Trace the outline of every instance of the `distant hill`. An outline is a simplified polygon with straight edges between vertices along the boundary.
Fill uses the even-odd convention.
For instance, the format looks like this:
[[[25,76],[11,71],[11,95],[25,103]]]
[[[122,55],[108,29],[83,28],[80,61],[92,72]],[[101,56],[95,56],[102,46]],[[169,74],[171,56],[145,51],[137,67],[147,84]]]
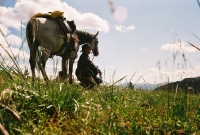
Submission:
[[[136,84],[132,84],[134,85],[134,89],[147,90],[153,90],[162,85],[164,84],[158,84],[144,83],[138,83]],[[123,87],[128,87],[128,82],[121,85]]]
[[[157,84],[145,83],[137,83],[139,84],[135,84],[134,88],[137,89],[148,90],[152,90],[156,88]]]
[[[200,93],[200,77],[195,77],[197,78],[186,78],[181,81],[178,81],[166,84],[155,89],[160,90],[167,90],[165,89],[172,90],[176,90],[176,86],[178,89],[186,90],[185,91],[189,89],[192,89],[194,93]]]

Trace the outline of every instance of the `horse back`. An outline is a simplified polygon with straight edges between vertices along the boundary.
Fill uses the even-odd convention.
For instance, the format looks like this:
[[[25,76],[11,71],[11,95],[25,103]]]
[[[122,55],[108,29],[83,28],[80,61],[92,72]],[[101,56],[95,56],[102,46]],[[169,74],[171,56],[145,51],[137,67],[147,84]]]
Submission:
[[[38,41],[38,45],[36,46],[41,46],[50,52],[56,52],[62,45],[64,43],[63,34],[59,29],[59,28],[56,22],[50,19],[42,18],[33,18],[29,20],[26,30],[27,39],[29,47],[30,48],[32,43],[36,40]]]

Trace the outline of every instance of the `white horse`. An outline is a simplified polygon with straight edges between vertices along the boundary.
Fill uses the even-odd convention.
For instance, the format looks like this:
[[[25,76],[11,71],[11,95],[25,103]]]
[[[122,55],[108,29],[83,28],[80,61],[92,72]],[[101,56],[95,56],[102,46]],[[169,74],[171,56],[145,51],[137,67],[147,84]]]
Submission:
[[[70,34],[67,34],[67,37],[63,36],[63,34],[59,29],[58,25],[55,21],[44,18],[33,18],[35,19],[30,19],[27,25],[26,30],[26,36],[28,44],[30,51],[30,58],[29,60],[31,68],[32,74],[32,78],[34,81],[36,76],[35,74],[36,58],[36,54],[41,54],[40,59],[40,61],[39,66],[45,81],[47,81],[48,77],[45,70],[45,66],[46,62],[51,55],[55,55],[63,57],[62,58],[62,72],[65,78],[67,75],[67,67],[68,59],[70,60],[69,63],[69,82],[72,83],[72,77],[74,58],[71,58],[70,52],[65,45],[63,45],[65,41],[71,44],[73,43],[75,44],[71,46],[74,46],[77,52],[79,48],[79,45],[81,45],[85,43],[89,43],[91,46],[94,56],[98,56],[99,55],[98,46],[98,37],[97,39],[98,32],[94,35],[83,31],[77,30],[74,32],[78,37],[78,42],[76,43],[72,42],[68,42],[72,39],[70,39]],[[36,52],[40,52],[39,49],[39,45],[41,49],[41,53]]]

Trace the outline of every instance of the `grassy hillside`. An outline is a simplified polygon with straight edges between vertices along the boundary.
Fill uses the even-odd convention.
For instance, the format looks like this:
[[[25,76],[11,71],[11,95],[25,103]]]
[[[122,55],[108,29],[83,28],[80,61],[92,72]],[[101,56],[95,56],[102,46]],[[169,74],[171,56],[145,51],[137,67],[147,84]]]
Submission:
[[[197,95],[192,95],[189,93],[169,93],[166,91],[137,91],[132,89],[122,88],[111,86],[103,86],[97,87],[91,90],[85,89],[76,84],[71,85],[66,82],[59,82],[53,81],[46,85],[42,80],[38,80],[33,84],[30,80],[26,80],[23,76],[18,73],[15,73],[13,69],[8,70],[8,68],[0,71],[0,93],[1,91],[0,124],[11,134],[24,134],[28,133],[33,134],[109,134],[194,134],[192,133],[200,134],[200,97]]]
[[[181,81],[172,82],[159,87],[156,89],[164,90],[169,89],[171,91],[175,91],[176,89],[181,90],[187,92],[188,89],[190,89],[190,93],[191,92],[195,94],[200,94],[200,77],[197,77],[193,78],[186,78]]]

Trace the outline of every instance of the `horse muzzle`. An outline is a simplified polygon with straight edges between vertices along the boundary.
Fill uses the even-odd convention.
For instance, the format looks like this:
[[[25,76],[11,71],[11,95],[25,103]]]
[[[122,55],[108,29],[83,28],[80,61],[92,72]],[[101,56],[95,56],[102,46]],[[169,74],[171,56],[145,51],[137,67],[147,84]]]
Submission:
[[[99,51],[97,50],[93,52],[94,56],[98,56],[99,55]]]

